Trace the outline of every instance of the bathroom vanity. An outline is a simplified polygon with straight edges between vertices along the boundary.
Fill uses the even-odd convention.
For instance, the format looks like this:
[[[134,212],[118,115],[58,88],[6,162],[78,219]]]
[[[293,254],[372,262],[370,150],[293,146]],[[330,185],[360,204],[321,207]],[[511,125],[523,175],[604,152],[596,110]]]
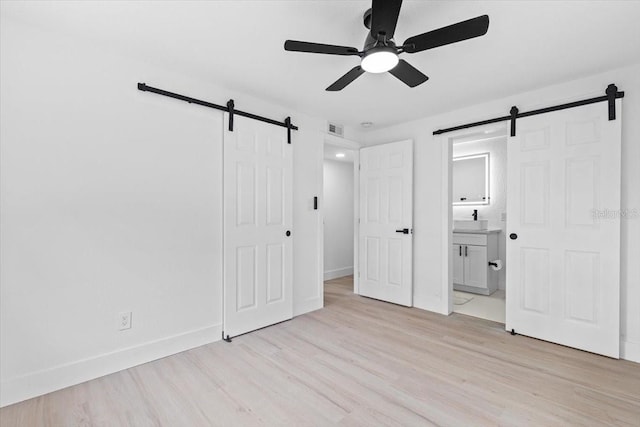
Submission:
[[[453,264],[453,288],[457,290],[485,295],[491,295],[498,287],[498,272],[492,269],[488,263],[498,259],[498,234],[502,231],[498,229],[472,230],[462,230],[454,229],[452,254]]]

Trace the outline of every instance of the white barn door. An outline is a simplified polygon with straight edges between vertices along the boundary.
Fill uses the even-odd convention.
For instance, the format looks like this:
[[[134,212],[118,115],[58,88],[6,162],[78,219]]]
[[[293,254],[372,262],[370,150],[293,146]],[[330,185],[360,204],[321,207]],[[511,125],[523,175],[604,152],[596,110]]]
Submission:
[[[618,119],[609,122],[607,104],[603,102],[517,120],[517,136],[508,139],[508,160],[506,284],[506,330],[612,357],[619,358],[620,231],[621,133],[621,107],[619,99],[616,103]]]
[[[232,337],[292,318],[293,305],[292,296],[292,179],[292,145],[287,143],[287,129],[235,115],[234,120],[234,132],[225,129],[224,139],[224,335]],[[225,113],[225,124],[229,115]]]
[[[359,267],[360,276],[359,291],[361,295],[407,306],[412,306],[412,260],[413,168],[413,142],[409,140],[364,148],[360,149],[360,207],[359,254],[360,258]]]

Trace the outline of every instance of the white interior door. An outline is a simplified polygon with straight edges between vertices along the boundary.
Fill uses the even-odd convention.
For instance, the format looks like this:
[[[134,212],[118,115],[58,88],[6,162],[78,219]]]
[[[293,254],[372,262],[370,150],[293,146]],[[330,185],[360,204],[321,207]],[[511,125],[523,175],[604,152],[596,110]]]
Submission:
[[[508,139],[508,166],[506,282],[506,328],[522,334],[612,357],[619,357],[620,232],[621,132],[621,104],[617,100],[618,120],[609,121],[607,103],[599,103],[517,120],[517,136]]]
[[[232,337],[291,318],[293,309],[292,294],[292,237],[286,234],[292,230],[292,146],[287,143],[286,129],[235,115],[234,120],[234,132],[225,129],[224,145],[224,334]],[[224,121],[228,124],[228,113]]]
[[[413,145],[411,140],[364,148],[360,149],[360,231],[359,235],[360,275],[359,293],[365,296],[407,306],[412,306],[412,245]]]

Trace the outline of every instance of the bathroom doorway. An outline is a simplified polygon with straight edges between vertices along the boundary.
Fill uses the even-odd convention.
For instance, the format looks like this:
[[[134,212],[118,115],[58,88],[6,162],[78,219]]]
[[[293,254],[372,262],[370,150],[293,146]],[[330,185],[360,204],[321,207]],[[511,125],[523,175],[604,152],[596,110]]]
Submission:
[[[325,283],[349,288],[349,292],[358,293],[357,269],[358,249],[357,243],[358,225],[357,220],[359,208],[359,177],[358,173],[359,157],[358,145],[345,140],[325,139],[323,159],[322,227],[323,243],[323,279]]]
[[[506,304],[505,264],[506,252],[507,136],[505,127],[501,126],[476,130],[472,133],[458,135],[450,140],[451,146],[450,156],[451,184],[449,188],[451,199],[451,212],[449,226],[453,233],[450,248],[452,267],[451,279],[452,285],[452,312],[485,319],[504,324]]]

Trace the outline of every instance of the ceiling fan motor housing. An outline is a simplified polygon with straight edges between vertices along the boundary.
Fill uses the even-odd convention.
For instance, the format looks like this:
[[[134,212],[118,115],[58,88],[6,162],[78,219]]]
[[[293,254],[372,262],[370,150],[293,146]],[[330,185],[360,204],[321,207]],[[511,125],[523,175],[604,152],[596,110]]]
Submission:
[[[366,52],[372,48],[377,45],[386,46],[390,47],[395,50],[396,46],[393,38],[387,39],[384,33],[380,33],[377,38],[373,36],[370,31],[368,31],[365,40],[364,44],[363,51]],[[363,18],[363,22],[365,27],[369,30],[371,30],[372,14],[372,9],[370,8],[365,11]]]
[[[397,50],[396,45],[393,39],[377,39],[373,38],[371,34],[367,33],[364,44],[363,51],[366,52],[373,48],[377,46],[384,46]]]

